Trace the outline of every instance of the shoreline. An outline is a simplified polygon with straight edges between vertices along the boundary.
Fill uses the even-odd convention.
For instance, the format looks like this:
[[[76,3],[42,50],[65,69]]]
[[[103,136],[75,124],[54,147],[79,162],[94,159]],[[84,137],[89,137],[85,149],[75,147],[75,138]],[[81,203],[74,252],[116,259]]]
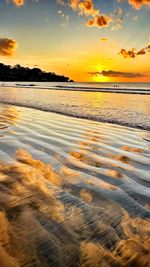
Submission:
[[[28,89],[45,90],[63,91],[78,92],[85,92],[89,93],[93,92],[102,93],[109,93],[116,94],[114,93],[121,94],[125,94],[138,95],[150,95],[150,89],[140,89],[141,91],[140,93],[137,89],[137,92],[136,89],[121,88],[115,89],[117,88],[111,88],[107,89],[103,88],[98,88],[90,89],[89,87],[85,88],[72,87],[68,87],[67,86],[63,87],[58,87],[60,88],[54,87],[49,88],[45,87],[34,87],[34,85],[30,85],[28,86],[21,87],[13,86],[0,86],[0,88],[4,88],[23,89]],[[125,91],[128,90],[130,91]]]
[[[99,120],[94,117],[91,116],[90,118],[83,115],[79,116],[75,114],[70,114],[66,112],[63,112],[47,108],[39,107],[33,105],[33,106],[16,102],[16,103],[10,101],[6,101],[0,100],[0,104],[6,104],[10,105],[15,106],[38,110],[45,112],[48,112],[58,114],[64,116],[80,119],[92,121],[102,123],[106,123],[114,125],[114,124],[117,125],[124,127],[140,130],[146,131],[148,132],[150,131],[150,127],[143,127],[139,125],[133,125],[125,123],[121,123],[117,121],[113,120],[107,121],[106,120],[101,118]]]

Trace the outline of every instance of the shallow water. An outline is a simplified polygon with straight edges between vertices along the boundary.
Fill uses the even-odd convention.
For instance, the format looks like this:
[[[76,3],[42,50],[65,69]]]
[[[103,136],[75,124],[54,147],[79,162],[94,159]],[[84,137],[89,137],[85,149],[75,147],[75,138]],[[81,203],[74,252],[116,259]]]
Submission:
[[[38,110],[1,104],[0,109],[0,230],[0,266],[10,267],[15,266],[77,267],[132,266],[148,267],[150,261],[149,240],[150,226],[150,208],[149,204],[150,192],[149,186],[150,168],[150,153],[149,132],[116,125],[68,117]]]
[[[0,82],[0,87],[10,87],[21,88],[19,87],[25,88],[29,88],[31,87],[40,89],[47,89],[72,90],[70,89],[81,91],[83,90],[88,91],[103,91],[103,88],[106,92],[109,91],[113,92],[117,91],[118,93],[122,91],[127,92],[138,94],[150,94],[150,84],[149,82],[141,83],[125,82],[119,83],[105,82],[84,82],[80,83],[66,82],[39,82]]]
[[[149,130],[150,128],[150,95],[130,94],[116,93],[92,92],[77,91],[55,90],[40,89],[24,88],[9,88],[5,87],[0,89],[0,102],[4,102],[24,106],[30,107],[47,111],[50,111],[75,117],[90,119],[100,121],[115,123],[122,125]]]

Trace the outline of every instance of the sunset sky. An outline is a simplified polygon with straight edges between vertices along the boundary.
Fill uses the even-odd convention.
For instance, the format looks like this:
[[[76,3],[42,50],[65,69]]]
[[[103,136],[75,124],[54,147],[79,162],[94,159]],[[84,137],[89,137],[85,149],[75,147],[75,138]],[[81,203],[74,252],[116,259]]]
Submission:
[[[19,64],[23,66],[34,67],[38,67],[44,70],[54,72],[65,75],[76,81],[107,82],[116,81],[126,81],[130,82],[143,81],[150,81],[150,0],[52,0],[0,0],[0,62],[12,65]]]

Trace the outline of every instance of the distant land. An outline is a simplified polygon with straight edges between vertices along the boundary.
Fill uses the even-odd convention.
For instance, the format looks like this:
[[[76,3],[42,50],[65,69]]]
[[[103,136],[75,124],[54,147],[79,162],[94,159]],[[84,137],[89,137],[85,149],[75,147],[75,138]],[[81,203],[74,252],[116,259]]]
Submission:
[[[45,72],[38,68],[33,68],[23,67],[18,64],[14,66],[7,65],[0,63],[0,81],[22,81],[31,82],[29,81],[36,82],[74,82],[68,77],[66,77],[62,75],[58,75],[52,72]]]

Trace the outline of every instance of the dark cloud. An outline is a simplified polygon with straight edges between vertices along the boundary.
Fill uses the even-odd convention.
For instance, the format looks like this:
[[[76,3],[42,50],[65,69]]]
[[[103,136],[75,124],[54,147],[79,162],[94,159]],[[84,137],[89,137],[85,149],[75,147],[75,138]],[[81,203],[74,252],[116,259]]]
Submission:
[[[0,38],[0,55],[3,56],[11,56],[13,55],[15,51],[17,46],[17,42],[15,40],[6,38]]]
[[[147,51],[150,52],[150,45],[147,46]]]
[[[99,76],[103,75],[101,76],[112,77],[123,77],[130,78],[143,77],[144,75],[139,73],[129,72],[123,72],[110,70],[106,71],[103,70],[99,72],[89,72],[89,74]]]
[[[135,49],[133,49],[127,50],[122,48],[119,53],[120,54],[125,58],[129,57],[130,58],[135,58],[136,57],[136,53]]]
[[[137,55],[142,55],[146,54],[146,50],[144,48],[140,50],[137,52]]]
[[[119,53],[120,54],[124,57],[122,58],[134,58],[140,55],[144,55],[148,52],[150,52],[150,45],[147,46],[139,50],[137,50],[134,48],[133,48],[129,50],[124,49],[122,48]]]

